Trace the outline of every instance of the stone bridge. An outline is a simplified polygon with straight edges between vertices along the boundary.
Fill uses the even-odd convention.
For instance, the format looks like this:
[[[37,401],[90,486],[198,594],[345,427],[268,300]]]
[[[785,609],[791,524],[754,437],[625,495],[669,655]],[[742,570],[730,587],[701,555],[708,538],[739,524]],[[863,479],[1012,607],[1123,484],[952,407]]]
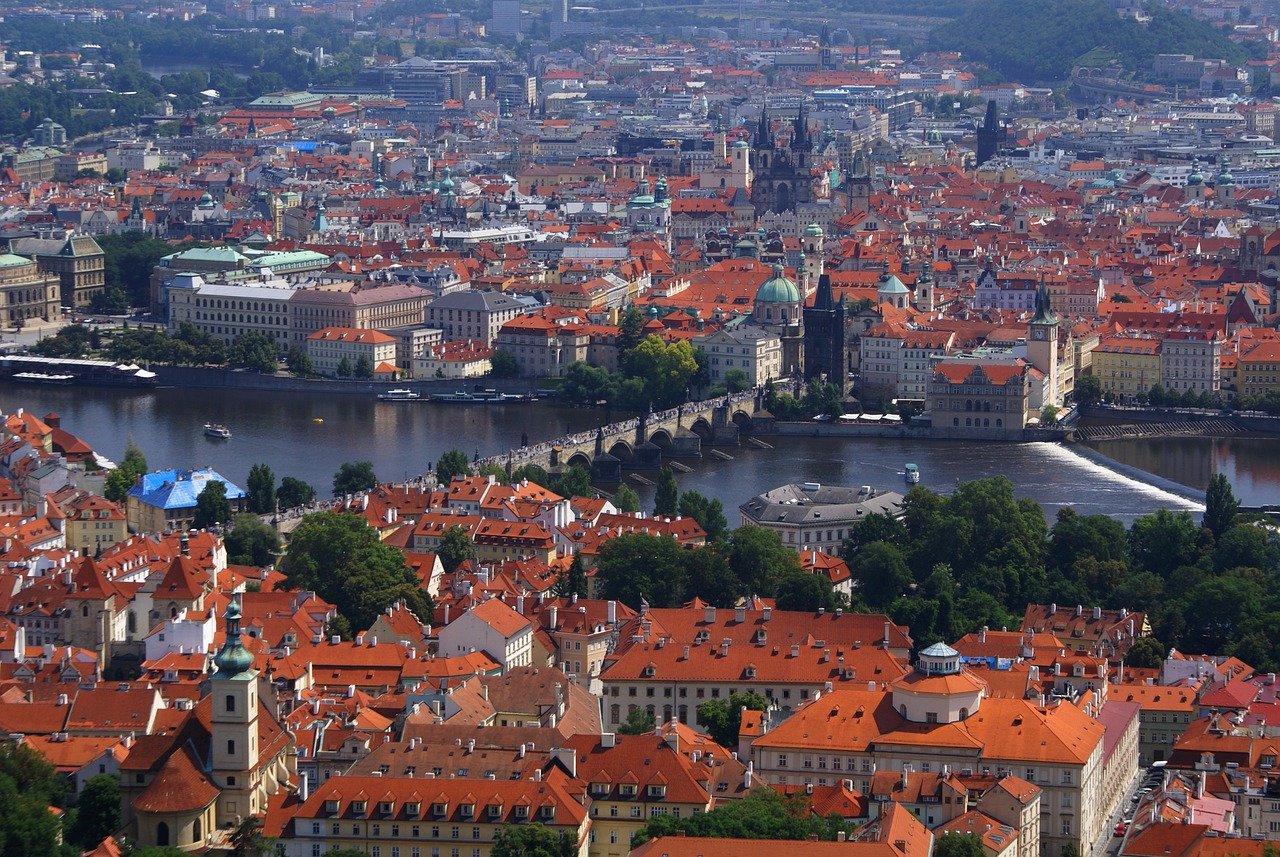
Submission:
[[[565,436],[483,459],[477,464],[493,464],[513,470],[525,464],[536,464],[553,473],[578,464],[590,469],[593,482],[620,482],[623,468],[643,469],[660,467],[666,458],[700,456],[703,445],[737,445],[742,430],[771,431],[773,417],[763,409],[764,390],[755,390],[704,401],[688,403],[659,413],[652,413],[587,431]]]

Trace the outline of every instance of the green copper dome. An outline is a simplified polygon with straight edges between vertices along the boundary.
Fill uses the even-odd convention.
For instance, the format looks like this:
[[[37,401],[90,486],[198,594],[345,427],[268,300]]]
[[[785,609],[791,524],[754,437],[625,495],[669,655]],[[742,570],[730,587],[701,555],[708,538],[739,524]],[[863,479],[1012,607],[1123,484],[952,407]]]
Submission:
[[[803,229],[803,235],[806,237],[824,237],[824,232],[821,226],[815,223],[812,223]]]
[[[899,278],[886,272],[880,278],[878,284],[877,289],[880,294],[908,294],[909,291]]]
[[[1187,179],[1187,186],[1200,185],[1204,183],[1204,176],[1201,171],[1198,159],[1193,159],[1192,166],[1192,170]]]
[[[801,300],[799,291],[795,283],[784,276],[784,267],[780,264],[774,264],[772,277],[763,282],[757,292],[755,298],[755,303],[795,303]]]
[[[218,670],[216,676],[222,678],[232,678],[250,670],[253,664],[253,656],[241,643],[240,621],[241,611],[238,600],[232,599],[223,615],[226,621],[226,642],[213,660]]]

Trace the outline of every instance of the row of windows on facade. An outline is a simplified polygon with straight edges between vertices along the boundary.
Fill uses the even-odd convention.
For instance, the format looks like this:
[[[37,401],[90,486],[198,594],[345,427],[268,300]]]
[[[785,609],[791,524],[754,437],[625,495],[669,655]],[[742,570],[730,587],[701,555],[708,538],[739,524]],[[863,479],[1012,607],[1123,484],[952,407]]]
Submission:
[[[638,688],[634,686],[628,686],[626,696],[634,698],[639,696]],[[612,697],[620,696],[620,688],[615,685],[608,688],[608,695]],[[706,689],[698,686],[695,690],[695,698],[702,699],[706,697]],[[650,686],[645,688],[645,698],[652,698],[656,697],[656,689]],[[677,698],[687,698],[689,689],[681,686],[676,694]],[[720,687],[714,687],[710,689],[710,698],[720,698],[721,692]],[[672,688],[667,686],[662,688],[662,698],[672,698]],[[800,699],[809,699],[809,689],[799,689],[799,695]],[[763,691],[766,698],[774,699],[774,688],[768,688]],[[790,699],[792,695],[791,689],[782,689],[781,698]],[[731,696],[739,690],[731,687],[725,696]],[[759,693],[759,688],[743,689]]]
[[[980,420],[976,418],[965,418],[964,427],[977,427],[988,428],[992,427],[990,418],[984,418]],[[1003,427],[1001,418],[996,418],[994,427],[999,428]],[[960,422],[958,417],[957,417],[953,419],[953,427],[960,427]]]

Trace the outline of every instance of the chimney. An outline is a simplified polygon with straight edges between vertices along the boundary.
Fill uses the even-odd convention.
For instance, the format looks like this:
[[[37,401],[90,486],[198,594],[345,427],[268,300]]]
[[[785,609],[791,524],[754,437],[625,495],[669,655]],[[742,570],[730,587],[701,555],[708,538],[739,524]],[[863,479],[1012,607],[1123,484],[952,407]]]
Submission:
[[[616,746],[616,733],[606,732],[601,735],[601,744],[602,748],[612,748]]]
[[[762,615],[763,621],[770,621],[772,617],[772,608],[769,606],[764,606],[762,610]]]
[[[549,609],[549,627],[554,630],[558,625],[558,606],[551,606]]]
[[[715,607],[711,606],[707,606],[704,610],[704,620],[706,624],[715,624],[716,611]]]
[[[184,531],[180,537],[179,546],[180,544],[180,554],[185,557],[190,557],[189,546],[189,539],[187,533]]]
[[[752,783],[754,774],[753,763],[754,762],[748,761],[744,774],[744,789],[749,790],[752,788]]]
[[[679,737],[678,732],[675,728],[671,728],[664,736],[665,743],[674,751],[678,753],[679,751]]]
[[[475,739],[468,739],[466,747],[466,754],[470,754],[474,752],[475,746]]]
[[[525,601],[525,597],[522,595],[518,595],[516,601],[516,612],[522,615],[524,614]]]
[[[799,644],[792,644],[791,647],[790,658],[799,658],[799,651],[800,647]]]
[[[616,600],[609,600],[606,605],[606,610],[607,622],[611,625],[615,625],[617,621],[617,604]]]
[[[741,624],[745,622],[745,607],[736,607],[734,613],[734,623]]]
[[[1057,608],[1057,603],[1051,603],[1049,607],[1049,615],[1055,615]]]
[[[309,775],[305,770],[300,772],[299,801],[305,803],[309,794]]]
[[[980,628],[979,639],[980,643],[984,643],[985,645],[988,627],[984,625]]]
[[[1101,606],[1094,606],[1092,612],[1092,619],[1096,621],[1101,619]]]
[[[567,770],[570,777],[576,777],[576,752],[570,748],[556,748],[551,751],[553,757],[559,761]]]
[[[892,623],[885,621],[883,629],[884,636],[883,639],[883,643],[886,648],[890,645]]]
[[[1083,610],[1082,604],[1077,604],[1075,610],[1075,617],[1079,617],[1082,616]]]

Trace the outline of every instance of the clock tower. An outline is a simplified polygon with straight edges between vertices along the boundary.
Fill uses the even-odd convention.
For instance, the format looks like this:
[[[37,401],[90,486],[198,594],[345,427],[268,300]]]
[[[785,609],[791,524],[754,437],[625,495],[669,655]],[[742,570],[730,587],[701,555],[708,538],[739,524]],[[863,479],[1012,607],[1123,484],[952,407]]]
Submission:
[[[1059,320],[1050,307],[1050,297],[1046,288],[1042,282],[1036,294],[1035,313],[1029,324],[1027,353],[1029,362],[1046,377],[1046,392],[1044,398],[1044,404],[1062,405],[1060,390],[1058,363],[1058,348]]]

